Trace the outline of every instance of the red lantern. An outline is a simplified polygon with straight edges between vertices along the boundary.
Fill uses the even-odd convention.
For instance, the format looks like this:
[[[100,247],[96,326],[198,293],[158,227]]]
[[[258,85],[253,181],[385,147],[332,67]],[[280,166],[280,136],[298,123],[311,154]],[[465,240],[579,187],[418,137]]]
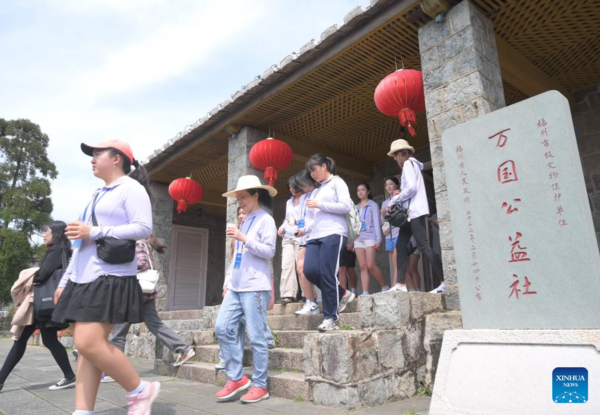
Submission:
[[[398,117],[402,126],[407,127],[412,136],[417,135],[414,127],[416,124],[416,114],[425,109],[425,102],[422,73],[420,71],[409,69],[400,69],[387,76],[380,82],[375,91],[374,97],[375,103],[380,112],[386,115],[391,116]]]
[[[270,137],[255,144],[250,151],[249,155],[251,163],[257,168],[264,171],[264,178],[269,181],[269,185],[273,187],[273,183],[277,178],[277,172],[286,169],[291,163],[293,158],[293,154],[289,145],[282,141]]]
[[[168,190],[171,197],[178,202],[177,210],[180,214],[186,211],[188,206],[195,204],[201,201],[203,197],[203,188],[200,184],[188,177],[189,178],[182,178],[174,180],[170,185]]]

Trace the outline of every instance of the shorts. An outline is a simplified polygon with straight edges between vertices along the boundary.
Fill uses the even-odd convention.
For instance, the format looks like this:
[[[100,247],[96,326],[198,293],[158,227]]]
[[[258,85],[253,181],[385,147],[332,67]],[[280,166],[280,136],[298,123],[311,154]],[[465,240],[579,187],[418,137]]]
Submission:
[[[346,246],[342,246],[342,249],[340,255],[339,266],[342,267],[347,267],[354,268],[356,265],[356,256],[355,252],[347,250]]]
[[[373,240],[368,240],[360,241],[356,240],[354,243],[354,248],[363,248],[373,247],[376,245],[377,241]]]
[[[395,250],[398,238],[398,237],[394,238],[391,238],[393,239],[387,238],[385,240],[386,242],[385,251],[389,252],[393,252]]]
[[[408,252],[408,256],[412,255],[419,256],[420,256],[420,252],[416,246],[415,247],[409,246]]]

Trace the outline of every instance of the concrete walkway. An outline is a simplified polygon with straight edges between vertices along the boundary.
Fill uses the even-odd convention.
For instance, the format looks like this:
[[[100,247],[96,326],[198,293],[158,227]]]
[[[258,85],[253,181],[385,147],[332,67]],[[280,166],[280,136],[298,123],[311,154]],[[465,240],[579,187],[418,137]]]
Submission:
[[[272,398],[254,405],[243,405],[238,402],[228,403],[217,403],[214,396],[220,387],[152,374],[153,362],[139,359],[131,361],[145,380],[161,381],[161,394],[153,407],[152,415],[204,414],[267,415],[288,414],[292,415],[343,414],[350,412],[341,410],[313,405],[305,402],[296,402],[279,398]],[[71,414],[74,409],[74,389],[49,392],[48,387],[62,378],[62,373],[54,361],[49,351],[42,347],[29,346],[24,357],[9,377],[0,396],[0,415],[58,415]],[[414,398],[377,407],[351,411],[352,414],[376,415],[426,415],[429,404],[429,398]],[[126,401],[123,390],[115,383],[101,384],[95,414],[126,414]],[[3,362],[12,344],[9,338],[0,338],[0,361]]]

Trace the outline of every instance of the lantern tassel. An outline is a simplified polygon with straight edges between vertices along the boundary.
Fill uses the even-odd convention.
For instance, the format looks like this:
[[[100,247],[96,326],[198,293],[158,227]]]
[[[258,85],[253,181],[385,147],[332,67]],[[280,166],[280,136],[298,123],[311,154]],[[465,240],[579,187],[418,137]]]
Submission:
[[[269,185],[272,187],[275,180],[277,180],[277,171],[272,167],[267,167],[264,172],[264,178],[269,181]]]
[[[416,126],[417,122],[416,121],[416,116],[415,111],[411,108],[404,108],[399,112],[398,117],[402,126],[406,127],[411,135],[411,136],[415,136],[416,132],[413,126]]]
[[[182,199],[178,201],[177,212],[180,214],[186,211],[188,206],[186,200]]]

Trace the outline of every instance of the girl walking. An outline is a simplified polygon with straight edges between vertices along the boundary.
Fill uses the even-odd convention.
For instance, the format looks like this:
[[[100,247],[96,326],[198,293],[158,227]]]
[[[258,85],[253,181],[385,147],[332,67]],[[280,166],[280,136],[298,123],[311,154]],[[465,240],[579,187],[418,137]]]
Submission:
[[[247,215],[239,229],[235,227],[227,227],[227,236],[236,240],[234,260],[229,287],[220,309],[215,328],[216,333],[225,363],[226,374],[229,379],[223,389],[216,394],[217,399],[221,401],[233,399],[238,393],[250,389],[241,399],[241,403],[253,403],[270,398],[267,390],[268,364],[268,351],[266,331],[267,319],[266,313],[271,297],[270,262],[275,254],[277,234],[277,229],[273,218],[262,207],[270,208],[277,191],[270,186],[262,185],[258,177],[250,175],[240,177],[235,189],[222,195],[229,198],[236,198],[238,205]],[[245,318],[246,329],[253,355],[254,369],[252,383],[244,373],[242,365],[243,351],[243,341],[238,340],[239,326],[241,318]]]
[[[92,173],[106,183],[95,193],[78,221],[67,223],[66,236],[73,241],[76,248],[72,260],[55,293],[56,308],[52,318],[59,323],[72,323],[75,344],[78,350],[76,395],[75,400],[76,415],[92,415],[102,373],[106,373],[127,391],[128,415],[147,414],[159,393],[160,383],[142,381],[129,361],[120,349],[107,340],[115,324],[144,322],[143,294],[136,277],[137,265],[135,254],[135,241],[148,238],[152,231],[152,216],[148,183],[145,170],[134,158],[130,145],[121,140],[109,140],[95,146],[81,145],[83,152],[92,157]]]
[[[346,183],[336,175],[335,164],[334,160],[319,154],[314,154],[306,163],[306,167],[311,173],[313,179],[321,184],[318,191],[305,201],[307,208],[315,210],[315,217],[311,232],[307,242],[304,270],[307,279],[321,289],[324,318],[324,322],[317,328],[322,332],[338,330],[339,313],[354,299],[355,295],[350,291],[340,287],[338,277],[341,250],[347,245],[347,225],[345,215],[350,212],[353,203]]]
[[[300,203],[300,213],[297,233],[300,238],[300,242],[297,265],[297,270],[299,277],[302,290],[306,299],[306,302],[302,309],[295,312],[296,315],[302,315],[319,314],[320,311],[317,302],[317,296],[315,286],[305,277],[304,268],[306,247],[314,222],[315,209],[309,209],[306,204],[306,201],[311,198],[316,189],[320,184],[311,177],[311,173],[307,170],[303,169],[294,177],[297,183],[299,188],[303,193]]]
[[[373,201],[370,186],[366,183],[360,183],[357,187],[357,195],[360,201],[357,207],[359,211],[361,222],[361,232],[354,244],[354,249],[359,263],[363,295],[369,295],[369,273],[371,273],[382,288],[383,292],[388,291],[389,287],[385,282],[383,273],[376,264],[376,254],[379,249],[381,242],[381,225],[378,205]]]
[[[64,378],[54,385],[50,386],[49,390],[57,390],[75,387],[76,377],[72,370],[65,347],[58,341],[58,330],[67,328],[69,324],[61,324],[52,320],[50,316],[41,316],[36,314],[34,309],[33,324],[23,326],[13,332],[13,344],[0,371],[0,392],[7,378],[24,355],[28,340],[36,329],[40,329],[43,345],[50,350],[56,362],[63,372]],[[43,260],[38,270],[33,277],[33,285],[42,285],[51,282],[50,277],[56,272],[64,272],[63,266],[68,263],[72,253],[71,244],[65,234],[66,223],[59,221],[53,221],[43,226],[43,240],[46,247],[46,252]],[[29,304],[32,309],[34,304]]]
[[[286,205],[286,214],[283,224],[279,227],[278,234],[282,239],[282,255],[280,289],[280,297],[279,304],[289,304],[297,301],[299,288],[298,286],[297,265],[297,259],[299,250],[300,240],[296,234],[298,230],[298,224],[300,212],[300,202],[303,194],[297,184],[294,175],[288,179],[288,186],[291,196]]]
[[[391,285],[394,290],[399,290],[407,292],[406,284],[398,284],[397,254],[396,247],[400,228],[391,226],[391,224],[386,222],[388,231],[385,237],[385,249],[389,256],[392,266],[392,281]],[[387,213],[387,207],[390,203],[392,199],[399,191],[400,184],[398,179],[395,176],[391,176],[385,179],[385,189],[389,196],[382,204],[381,213],[382,219]]]
[[[400,139],[392,142],[388,155],[394,159],[402,170],[400,192],[392,198],[391,202],[387,205],[386,210],[391,212],[391,205],[399,203],[408,210],[409,221],[408,225],[400,229],[397,244],[398,277],[399,281],[393,289],[400,291],[405,283],[405,275],[407,270],[408,256],[407,247],[412,235],[415,239],[417,247],[432,265],[434,271],[442,282],[432,293],[445,293],[445,285],[443,281],[442,263],[438,254],[432,251],[427,238],[426,221],[429,214],[429,207],[423,178],[421,172],[424,165],[413,157],[415,150],[406,140]]]

